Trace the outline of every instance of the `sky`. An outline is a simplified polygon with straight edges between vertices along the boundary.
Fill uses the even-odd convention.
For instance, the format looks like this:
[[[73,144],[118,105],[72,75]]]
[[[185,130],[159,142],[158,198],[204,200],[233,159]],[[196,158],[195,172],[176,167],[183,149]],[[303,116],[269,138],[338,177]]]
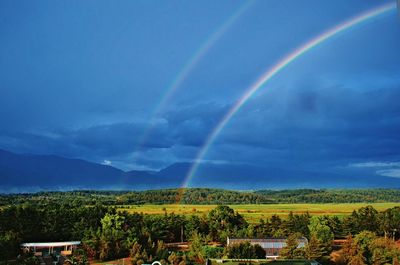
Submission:
[[[290,52],[327,30],[364,12],[394,1],[360,0],[308,0],[302,1],[280,0],[161,1],[155,0],[115,1],[20,1],[6,0],[0,3],[0,148],[18,153],[51,154],[106,164],[125,170],[158,170],[177,162],[199,162],[199,168],[209,163],[232,165],[252,165],[293,170],[297,169],[336,173],[372,174],[400,178],[400,19],[394,10],[341,33],[309,51],[284,69],[251,97],[222,130],[203,157],[197,156],[213,129],[240,97],[262,74]]]

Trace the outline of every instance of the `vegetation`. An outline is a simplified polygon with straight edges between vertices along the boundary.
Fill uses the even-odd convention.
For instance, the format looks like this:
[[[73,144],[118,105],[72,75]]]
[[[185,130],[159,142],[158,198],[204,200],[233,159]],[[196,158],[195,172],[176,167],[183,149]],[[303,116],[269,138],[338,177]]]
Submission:
[[[375,236],[377,235],[370,231],[363,231],[354,237],[350,235],[346,238],[348,239],[346,243],[342,249],[333,255],[334,256],[333,261],[337,264],[361,264],[359,265],[368,264],[399,264],[400,256],[400,249],[396,246],[394,242],[388,238]]]
[[[276,191],[272,190],[265,190],[257,191],[254,193],[266,196],[276,203],[355,203],[362,202],[366,203],[381,202],[400,202],[400,189],[353,189],[329,190],[323,189],[319,190],[307,189],[299,189],[295,190],[280,190]]]
[[[266,190],[251,192],[242,192],[218,189],[196,188],[191,188],[187,189],[170,189],[139,191],[89,191],[51,192],[41,192],[30,194],[4,194],[0,195],[0,206],[22,204],[27,202],[41,204],[45,204],[51,202],[56,202],[61,203],[67,201],[88,205],[94,205],[97,203],[104,205],[130,205],[153,204],[173,204],[177,202],[181,204],[204,204],[208,205],[219,204],[250,204],[293,203],[365,203],[392,202],[400,202],[400,189],[370,189],[338,190],[315,190],[311,189],[283,190],[278,191],[272,190]]]
[[[281,252],[283,258],[292,259],[314,259],[326,264],[331,260],[337,264],[396,264],[400,258],[400,251],[393,242],[399,239],[400,215],[400,206],[378,209],[370,205],[359,208],[341,217],[321,213],[317,215],[306,212],[291,212],[293,205],[287,205],[288,214],[284,217],[274,214],[266,216],[258,215],[257,222],[253,215],[251,222],[243,213],[251,212],[253,208],[272,205],[236,205],[231,207],[223,205],[214,206],[206,205],[208,211],[198,211],[199,206],[185,214],[177,214],[168,210],[168,205],[159,205],[164,207],[159,214],[149,214],[129,211],[100,203],[94,204],[71,199],[66,203],[61,203],[59,199],[43,197],[44,201],[35,201],[36,195],[24,202],[22,201],[16,205],[5,206],[0,209],[0,260],[15,259],[20,254],[19,243],[26,242],[82,240],[82,248],[68,260],[69,264],[86,264],[89,258],[104,261],[129,257],[134,264],[141,264],[159,260],[166,264],[182,265],[192,263],[203,263],[210,258],[259,258],[265,255],[261,247],[244,243],[225,247],[226,237],[252,238],[287,237],[286,247]],[[191,241],[188,251],[183,252],[167,247],[170,242]],[[348,237],[341,251],[331,247],[333,239]],[[37,264],[37,259],[29,255],[20,257],[17,264]],[[297,240],[301,237],[305,237],[309,240],[304,248],[299,248]],[[216,241],[223,246],[215,247]],[[278,205],[284,208],[285,204]]]
[[[264,259],[266,254],[266,253],[263,248],[259,245],[252,245],[248,242],[244,242],[244,243],[237,244],[233,244],[233,245],[227,247],[225,251],[225,255],[229,258],[234,259]]]

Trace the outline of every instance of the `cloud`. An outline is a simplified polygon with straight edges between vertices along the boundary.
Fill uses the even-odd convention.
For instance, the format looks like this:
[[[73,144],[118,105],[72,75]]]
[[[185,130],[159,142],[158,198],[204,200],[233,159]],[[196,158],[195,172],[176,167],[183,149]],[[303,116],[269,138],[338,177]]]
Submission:
[[[155,120],[151,124],[144,122],[128,122],[102,123],[76,129],[70,128],[53,128],[49,130],[42,129],[22,132],[0,131],[0,147],[14,152],[46,154],[50,153],[70,157],[78,157],[93,161],[113,161],[113,165],[125,168],[132,168],[128,165],[133,165],[137,168],[146,167],[153,167],[158,169],[162,167],[178,161],[191,161],[198,149],[204,142],[205,138],[211,129],[219,120],[226,109],[226,105],[222,105],[211,102],[207,103],[183,105],[165,114],[165,117]]]
[[[110,165],[113,163],[109,160],[103,160],[102,164],[105,165]]]
[[[396,178],[400,178],[400,168],[396,168],[398,169],[394,169],[380,170],[376,171],[376,173],[382,176],[392,177]]]
[[[267,93],[263,93],[251,100],[240,110],[223,130],[202,160],[207,161],[225,161],[236,164],[245,163],[256,165],[260,164],[291,169],[301,168],[313,170],[318,167],[322,170],[333,170],[337,167],[348,167],[342,170],[368,170],[374,174],[394,174],[389,172],[376,172],[381,169],[391,169],[399,164],[384,161],[400,161],[398,153],[400,146],[400,106],[392,100],[400,97],[400,93],[397,87],[387,87],[365,90],[344,85],[325,84],[314,80],[302,83],[273,87]],[[0,132],[0,147],[17,152],[50,153],[71,157],[78,157],[93,161],[110,160],[114,166],[126,169],[139,168],[159,169],[175,162],[188,162],[192,161],[212,130],[222,118],[232,105],[218,101],[199,101],[171,106],[169,111],[163,114],[151,124],[144,119],[122,119],[102,121],[93,120],[90,125],[83,126],[34,130]]]
[[[390,162],[370,161],[368,162],[354,163],[349,165],[349,167],[357,168],[361,169],[372,170],[378,175],[388,177],[400,178],[400,162],[396,161]]]
[[[355,163],[348,165],[352,167],[367,168],[373,168],[390,167],[400,167],[400,162],[364,162],[360,163]]]

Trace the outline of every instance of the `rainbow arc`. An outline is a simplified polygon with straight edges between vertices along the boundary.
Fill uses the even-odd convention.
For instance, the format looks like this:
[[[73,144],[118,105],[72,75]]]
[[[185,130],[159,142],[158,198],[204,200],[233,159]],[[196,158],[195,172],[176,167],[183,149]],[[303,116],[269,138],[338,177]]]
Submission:
[[[365,12],[357,16],[335,26],[312,39],[300,46],[284,57],[264,73],[247,89],[245,91],[239,99],[230,109],[213,129],[208,136],[203,147],[199,150],[192,166],[188,172],[181,187],[184,188],[188,187],[196,172],[200,163],[199,163],[206,154],[218,136],[233,117],[250,98],[259,90],[265,86],[265,84],[289,65],[296,60],[314,48],[341,33],[353,27],[387,13],[390,11],[394,11],[396,7],[396,3],[390,3]],[[184,189],[180,189],[180,196],[183,196]]]

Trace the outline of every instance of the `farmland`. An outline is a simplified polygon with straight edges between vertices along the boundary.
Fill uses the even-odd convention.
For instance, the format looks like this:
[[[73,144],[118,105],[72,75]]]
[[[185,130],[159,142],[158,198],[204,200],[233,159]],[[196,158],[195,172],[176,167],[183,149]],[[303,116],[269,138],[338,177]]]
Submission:
[[[273,215],[285,216],[292,212],[298,214],[309,212],[312,215],[333,215],[342,216],[350,214],[351,212],[367,205],[371,205],[379,211],[382,211],[395,206],[400,206],[400,203],[345,203],[333,204],[326,203],[328,204],[259,204],[237,205],[230,205],[230,207],[241,214],[249,221],[257,221],[261,218],[267,218]],[[202,214],[207,213],[216,207],[218,205],[193,205],[167,204],[161,205],[145,204],[143,205],[123,205],[117,206],[119,211],[126,211],[130,213],[134,213],[153,214],[158,215],[166,213],[173,213],[181,215]]]

